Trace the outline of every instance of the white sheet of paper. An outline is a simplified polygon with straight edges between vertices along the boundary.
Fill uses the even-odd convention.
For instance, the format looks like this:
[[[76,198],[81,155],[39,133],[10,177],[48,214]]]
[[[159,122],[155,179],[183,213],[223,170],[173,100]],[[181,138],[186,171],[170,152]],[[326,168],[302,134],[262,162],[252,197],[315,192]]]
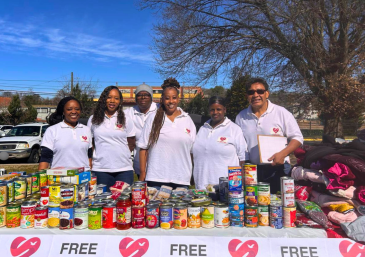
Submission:
[[[286,137],[278,136],[272,136],[258,135],[259,150],[261,163],[270,163],[273,161],[268,161],[269,158],[276,153],[281,151],[282,150],[287,146],[288,142]]]

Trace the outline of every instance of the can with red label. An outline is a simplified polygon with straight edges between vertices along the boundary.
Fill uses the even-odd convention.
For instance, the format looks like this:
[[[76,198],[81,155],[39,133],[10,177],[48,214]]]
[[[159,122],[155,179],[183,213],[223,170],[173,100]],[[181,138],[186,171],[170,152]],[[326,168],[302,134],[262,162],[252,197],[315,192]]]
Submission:
[[[294,179],[290,177],[282,177],[280,178],[281,182],[281,194],[291,194],[295,193]]]
[[[35,210],[35,215],[34,228],[37,229],[42,229],[47,228],[48,224],[48,208],[46,207],[37,207]]]
[[[143,190],[144,190],[146,199],[146,203],[150,202],[147,200],[149,199],[148,196],[148,191],[147,182],[143,181],[137,181],[133,184],[135,185],[142,186]]]
[[[245,211],[245,226],[251,228],[257,228],[258,226],[258,207],[256,206],[246,206]]]
[[[294,207],[284,207],[283,210],[284,228],[295,228],[296,214],[296,208]]]
[[[253,164],[246,163],[245,165],[244,163],[244,171],[245,185],[256,185],[258,183],[257,176],[257,165]]]
[[[107,229],[116,227],[116,204],[115,202],[111,202],[107,204],[106,203],[103,207],[102,214],[102,224],[103,228]]]
[[[290,193],[286,194],[283,194],[282,197],[283,206],[286,207],[295,207],[295,198],[294,193]]]
[[[24,201],[21,205],[21,222],[20,227],[23,228],[27,229],[28,228],[33,228],[34,226],[35,211],[37,202],[35,201]]]
[[[49,204],[49,187],[47,186],[41,188],[41,192],[40,205],[43,206],[48,206]]]
[[[141,185],[135,185],[133,186],[132,187],[132,206],[140,207],[144,207],[146,204],[146,197],[143,186]]]
[[[147,204],[146,209],[146,228],[152,229],[153,228],[158,228],[159,226],[159,215],[160,217],[159,205],[157,204]]]
[[[137,229],[146,227],[145,226],[145,214],[146,212],[145,207],[132,207],[132,228]]]

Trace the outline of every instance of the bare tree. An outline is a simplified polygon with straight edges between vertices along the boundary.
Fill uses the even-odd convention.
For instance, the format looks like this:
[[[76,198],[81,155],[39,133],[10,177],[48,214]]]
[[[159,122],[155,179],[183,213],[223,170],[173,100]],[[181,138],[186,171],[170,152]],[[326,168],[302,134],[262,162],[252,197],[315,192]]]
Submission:
[[[156,8],[160,17],[159,21],[155,26],[156,33],[154,45],[160,73],[165,76],[173,74],[194,76],[197,82],[204,82],[220,74],[230,74],[231,67],[239,67],[239,73],[263,76],[270,79],[273,85],[289,91],[295,91],[315,97],[316,107],[325,121],[325,133],[342,136],[342,119],[346,118],[357,117],[365,110],[364,83],[360,83],[359,77],[364,74],[365,44],[365,0],[193,0],[141,0],[142,8]]]

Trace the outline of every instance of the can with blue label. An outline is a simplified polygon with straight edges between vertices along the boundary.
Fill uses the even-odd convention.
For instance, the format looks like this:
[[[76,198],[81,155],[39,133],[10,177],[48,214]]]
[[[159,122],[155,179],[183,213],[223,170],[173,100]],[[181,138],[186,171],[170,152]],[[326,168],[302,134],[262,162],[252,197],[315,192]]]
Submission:
[[[69,208],[67,209],[60,209],[60,224],[59,228],[63,230],[68,229],[72,229],[74,226],[74,208]]]
[[[162,204],[160,207],[160,225],[162,229],[171,229],[173,225],[173,208],[171,204]]]
[[[49,207],[48,210],[48,228],[57,228],[59,227],[60,219],[60,207]]]
[[[270,207],[270,226],[276,229],[282,229],[283,227],[283,208],[280,202],[274,201],[272,201]]]
[[[98,186],[97,184],[97,195],[101,195],[103,193],[107,192],[106,188],[107,190],[107,185],[103,184],[99,184]]]
[[[231,219],[230,224],[230,226],[235,227],[244,227],[244,221],[232,221]]]

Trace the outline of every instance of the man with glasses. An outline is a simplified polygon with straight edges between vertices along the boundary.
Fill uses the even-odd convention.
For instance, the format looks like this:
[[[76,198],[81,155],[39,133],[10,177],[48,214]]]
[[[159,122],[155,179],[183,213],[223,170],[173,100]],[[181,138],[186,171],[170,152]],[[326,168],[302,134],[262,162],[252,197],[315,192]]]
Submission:
[[[133,121],[135,126],[136,134],[136,141],[138,141],[140,137],[145,122],[150,115],[157,111],[159,105],[153,102],[153,89],[147,84],[143,83],[136,88],[135,95],[135,99],[137,105],[127,109],[125,112]],[[133,166],[134,170],[138,177],[140,173],[139,156],[139,149],[136,145],[134,152],[134,157]]]
[[[236,122],[241,128],[247,143],[248,150],[250,158],[249,162],[258,165],[258,182],[265,182],[270,183],[271,189],[271,193],[275,193],[280,190],[280,177],[287,175],[290,171],[290,165],[289,154],[296,150],[303,142],[303,137],[299,127],[293,115],[283,107],[274,104],[268,99],[269,95],[268,84],[264,79],[258,78],[252,78],[246,85],[247,98],[250,105],[247,109],[242,110],[236,117]],[[260,164],[260,158],[257,137],[257,135],[276,135],[288,137],[289,144],[282,150],[274,154],[268,161],[271,161],[271,164]]]

